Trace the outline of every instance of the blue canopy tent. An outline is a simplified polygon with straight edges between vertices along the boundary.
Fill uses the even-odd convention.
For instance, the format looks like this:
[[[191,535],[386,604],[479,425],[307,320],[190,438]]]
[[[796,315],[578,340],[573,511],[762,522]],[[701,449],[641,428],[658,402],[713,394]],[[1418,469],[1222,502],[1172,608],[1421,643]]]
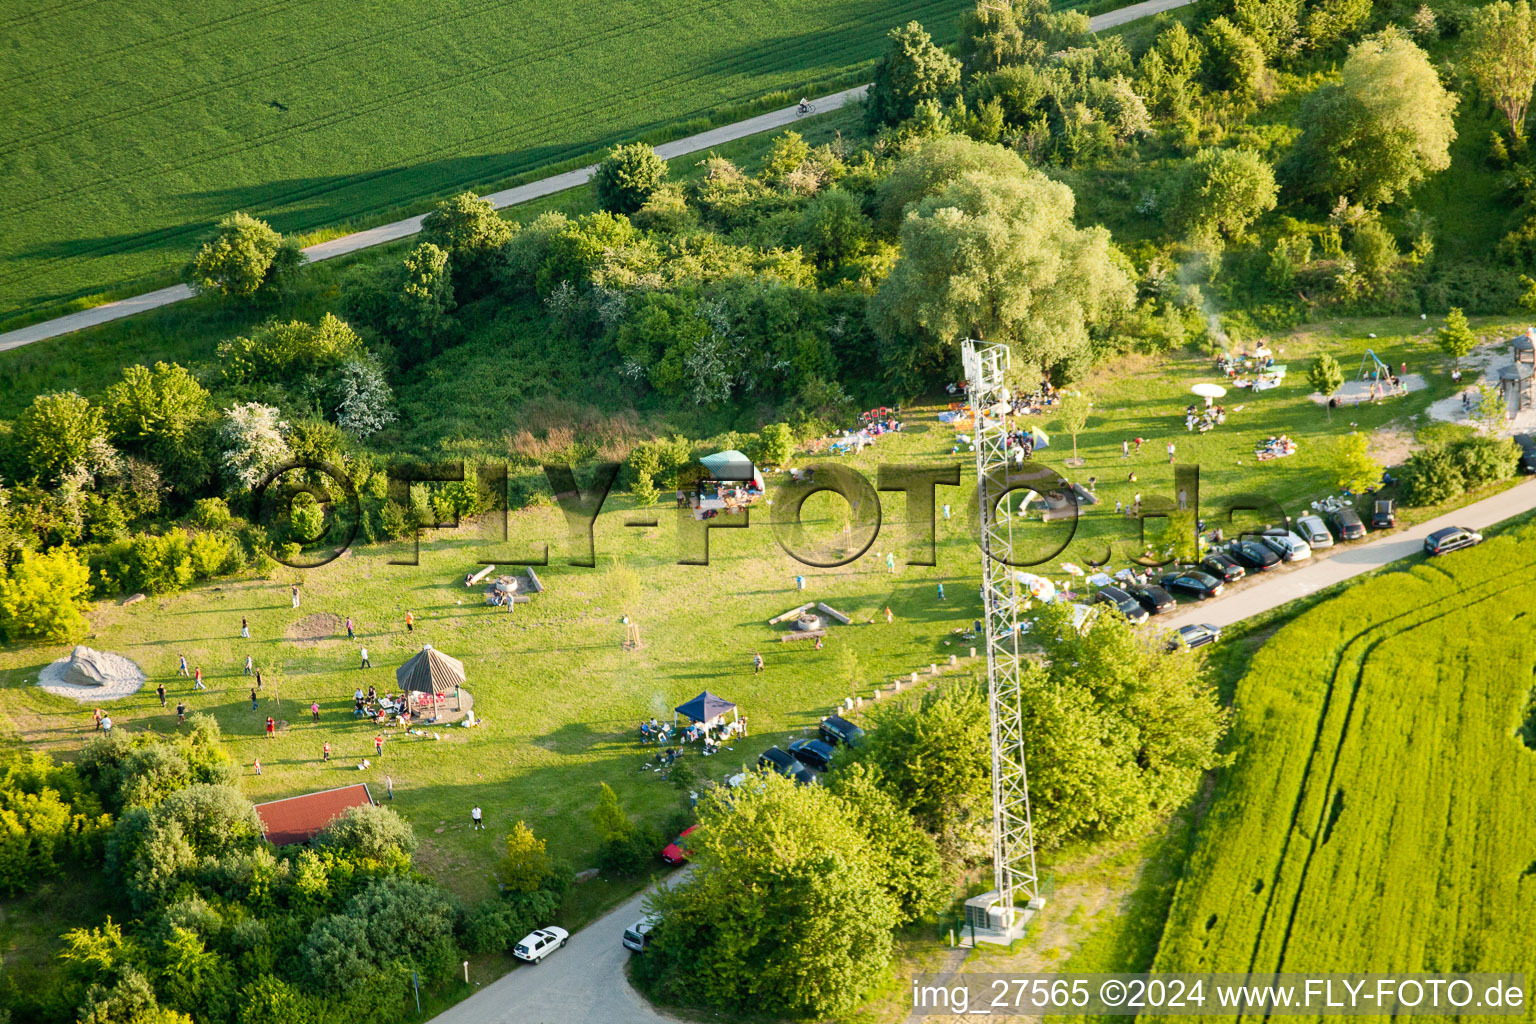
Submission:
[[[733,719],[737,705],[717,696],[706,690],[694,698],[676,707],[675,712],[683,715],[696,722],[707,723],[728,711],[733,712]]]

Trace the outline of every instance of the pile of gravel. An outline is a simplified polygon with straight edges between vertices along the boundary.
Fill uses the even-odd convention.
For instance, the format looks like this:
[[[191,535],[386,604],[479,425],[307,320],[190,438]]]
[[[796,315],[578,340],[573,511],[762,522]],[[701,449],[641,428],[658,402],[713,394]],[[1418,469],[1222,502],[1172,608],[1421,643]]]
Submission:
[[[136,692],[143,686],[146,676],[134,662],[121,655],[80,646],[74,649],[69,656],[52,663],[40,671],[37,685],[47,692],[83,703],[92,703],[118,699]]]

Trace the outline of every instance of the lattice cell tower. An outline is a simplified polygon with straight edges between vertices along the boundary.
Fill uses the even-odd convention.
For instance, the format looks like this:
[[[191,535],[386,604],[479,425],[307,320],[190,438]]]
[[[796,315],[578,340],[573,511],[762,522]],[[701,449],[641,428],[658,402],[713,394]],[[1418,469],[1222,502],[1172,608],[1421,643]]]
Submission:
[[[1009,486],[1008,414],[1011,395],[1005,382],[1011,355],[1007,346],[966,340],[962,352],[974,429],[982,562],[981,572],[989,701],[992,766],[994,891],[966,901],[967,930],[977,939],[1006,942],[1018,937],[1031,914],[1041,906],[1025,764],[1026,740],[1022,725],[1019,610],[1030,595],[1016,578],[1013,566],[1014,524],[1023,520],[1009,512],[1005,495]]]

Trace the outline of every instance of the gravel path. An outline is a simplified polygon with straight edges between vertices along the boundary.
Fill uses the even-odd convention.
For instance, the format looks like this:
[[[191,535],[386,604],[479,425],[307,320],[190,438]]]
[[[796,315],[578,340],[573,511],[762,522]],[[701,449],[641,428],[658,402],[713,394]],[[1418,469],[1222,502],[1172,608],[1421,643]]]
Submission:
[[[188,285],[180,284],[115,301],[0,334],[0,352],[118,320],[185,300],[193,295]],[[796,107],[791,106],[654,147],[664,160],[701,151],[725,143],[796,123],[800,119]],[[324,241],[303,250],[310,261],[321,261],[418,234],[424,214]],[[485,196],[498,208],[515,205],[585,184],[596,170],[594,164]],[[1091,28],[1096,32],[1186,5],[1194,0],[1149,0],[1090,18]],[[861,97],[869,86],[863,85],[812,100],[818,115],[829,113]]]

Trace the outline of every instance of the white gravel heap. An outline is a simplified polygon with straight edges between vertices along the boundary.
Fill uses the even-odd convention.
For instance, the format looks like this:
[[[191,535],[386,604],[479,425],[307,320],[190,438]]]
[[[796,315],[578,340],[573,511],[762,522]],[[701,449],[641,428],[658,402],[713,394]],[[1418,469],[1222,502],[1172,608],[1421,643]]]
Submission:
[[[75,648],[68,657],[53,662],[41,671],[38,678],[38,686],[49,693],[87,703],[118,699],[138,691],[145,683],[145,674],[133,661],[119,654],[91,649],[82,645]]]

